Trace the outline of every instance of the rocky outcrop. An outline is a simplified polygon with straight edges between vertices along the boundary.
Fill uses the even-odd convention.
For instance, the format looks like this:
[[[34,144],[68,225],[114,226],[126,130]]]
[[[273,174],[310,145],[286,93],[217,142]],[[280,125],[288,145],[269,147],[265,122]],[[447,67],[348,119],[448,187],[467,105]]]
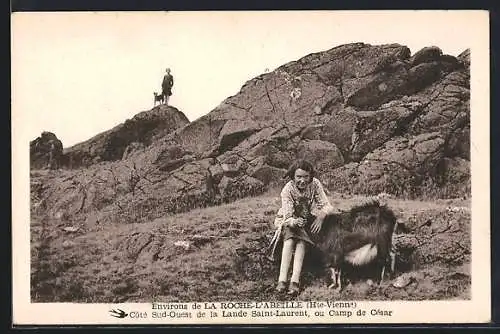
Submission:
[[[403,222],[405,233],[397,233],[394,238],[394,247],[398,254],[398,266],[401,271],[412,270],[431,265],[455,266],[470,262],[471,258],[470,238],[469,227],[471,216],[468,208],[450,207],[446,211],[440,210],[427,210],[412,216]]]
[[[323,174],[327,172],[343,165],[344,161],[342,154],[335,144],[326,141],[316,140],[302,140],[298,146],[297,153],[297,158],[305,159],[311,162],[315,167],[315,169],[318,173]]]
[[[434,197],[467,196],[470,190],[469,153],[470,115],[469,56],[466,51],[457,58],[443,54],[439,48],[429,46],[412,55],[407,47],[396,44],[374,46],[356,42],[309,55],[247,81],[238,93],[225,99],[214,110],[190,123],[178,109],[163,106],[140,114],[121,125],[86,142],[65,150],[65,154],[73,167],[89,167],[76,171],[65,171],[64,175],[55,176],[42,193],[47,210],[54,214],[64,212],[75,219],[96,212],[113,220],[142,221],[166,214],[219,203],[257,194],[275,186],[282,186],[287,168],[294,159],[303,157],[313,161],[318,170],[318,177],[333,191],[352,193],[371,193],[385,192],[400,196],[415,197],[421,196]]]
[[[418,188],[424,180],[431,178],[436,175],[436,168],[444,157],[444,147],[445,141],[441,134],[437,132],[419,135],[410,139],[402,137],[391,139],[381,147],[366,155],[361,162],[343,166],[338,174],[334,171],[330,173],[327,179],[332,188],[342,191],[354,187],[354,191],[359,193],[376,194],[382,192],[394,193],[409,196],[418,192]]]
[[[150,111],[142,112],[127,120],[123,123],[84,142],[67,148],[64,152],[66,167],[71,168],[87,167],[93,164],[105,161],[114,161],[126,158],[134,151],[150,146],[156,140],[175,130],[184,126],[190,122],[185,115],[174,107],[162,105],[154,108]]]
[[[63,144],[57,137],[54,133],[43,131],[39,137],[30,142],[30,168],[33,169],[46,169],[44,168],[56,169],[60,167],[63,161]]]

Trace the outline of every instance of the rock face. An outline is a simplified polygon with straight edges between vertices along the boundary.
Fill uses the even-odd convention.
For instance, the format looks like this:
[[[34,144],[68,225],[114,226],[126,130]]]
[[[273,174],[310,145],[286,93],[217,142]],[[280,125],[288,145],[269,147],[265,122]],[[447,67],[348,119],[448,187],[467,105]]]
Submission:
[[[58,139],[56,135],[50,132],[45,131],[41,133],[41,136],[30,142],[30,169],[43,169],[47,168],[54,169],[59,168],[62,162],[63,152],[63,146],[62,142]]]
[[[183,113],[171,106],[167,107],[162,105],[154,108],[150,111],[142,112],[113,128],[94,137],[89,140],[66,149],[64,153],[65,165],[70,168],[88,167],[93,164],[103,161],[112,161],[121,160],[124,156],[127,157],[135,150],[151,145],[155,140],[189,123],[189,121]]]
[[[314,162],[320,179],[333,191],[370,194],[384,192],[411,197],[421,196],[432,197],[467,196],[470,190],[469,153],[470,116],[469,59],[467,50],[457,58],[443,54],[438,47],[424,48],[412,56],[408,47],[396,44],[374,46],[358,43],[339,46],[327,51],[311,54],[247,81],[236,95],[227,98],[215,109],[191,123],[175,108],[161,108],[140,114],[121,125],[86,142],[65,150],[66,166],[87,168],[65,171],[50,182],[41,195],[45,208],[52,213],[66,214],[73,219],[94,214],[102,220],[142,221],[199,206],[211,205],[261,193],[270,187],[283,185],[282,177],[293,159],[304,157]]]
[[[404,222],[406,233],[397,233],[394,238],[394,246],[399,255],[399,265],[402,270],[414,269],[419,266],[432,265],[438,263],[449,267],[459,265],[470,262],[471,253],[469,228],[471,219],[469,210],[461,208],[449,208],[445,211],[441,210],[430,210],[414,215]],[[411,266],[412,268],[404,267]]]

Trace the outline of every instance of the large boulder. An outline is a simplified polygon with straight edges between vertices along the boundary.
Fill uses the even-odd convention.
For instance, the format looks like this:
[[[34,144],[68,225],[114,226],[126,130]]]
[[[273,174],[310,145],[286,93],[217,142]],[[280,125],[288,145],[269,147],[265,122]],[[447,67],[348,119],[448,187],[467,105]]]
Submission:
[[[337,191],[351,192],[369,194],[376,194],[384,192],[401,196],[412,197],[419,196],[424,189],[420,188],[425,181],[436,178],[440,172],[440,167],[445,156],[445,140],[439,132],[417,135],[409,139],[402,137],[398,137],[390,140],[381,147],[366,155],[360,163],[352,163],[341,167],[327,174],[327,183]]]
[[[229,150],[236,146],[242,141],[260,129],[259,125],[255,122],[243,122],[235,120],[228,120],[224,125],[221,130],[219,136],[219,153]]]
[[[340,151],[335,144],[329,142],[318,140],[303,140],[298,147],[298,158],[309,160],[314,165],[317,172],[321,174],[341,166],[344,164],[344,159]]]
[[[132,151],[150,146],[156,140],[175,130],[184,126],[190,122],[183,113],[174,107],[161,105],[149,111],[141,112],[125,122],[86,141],[65,149],[64,153],[67,163],[67,167],[72,168],[87,167],[93,164],[103,161],[112,161],[121,160],[124,156],[128,157]]]
[[[420,50],[413,55],[410,59],[410,63],[412,66],[416,66],[423,63],[427,63],[439,60],[442,54],[442,50],[439,47],[433,46],[429,47],[425,47]]]
[[[356,107],[371,110],[377,109],[383,104],[389,101],[397,99],[402,96],[414,94],[439,80],[442,76],[455,70],[461,68],[460,63],[456,58],[448,55],[442,56],[440,50],[431,49],[415,55],[413,59],[407,62],[400,60],[395,57],[381,58],[386,60],[379,70],[361,78],[356,77],[345,80],[343,88],[343,95],[345,96],[346,104]]]
[[[423,102],[426,108],[411,125],[408,130],[412,134],[416,134],[443,130],[450,127],[453,121],[460,117],[470,118],[470,90],[469,85],[470,75],[465,71],[457,71],[446,75],[442,80],[431,85],[424,90],[418,93],[415,97]]]
[[[342,153],[344,157],[348,157],[352,146],[352,139],[359,116],[357,111],[353,108],[347,107],[338,112],[332,113],[330,117],[323,122],[322,127],[316,130],[317,136],[314,136],[306,134],[303,139],[316,139],[330,142],[335,144]]]
[[[417,101],[406,101],[402,99],[395,103],[385,106],[384,105],[378,110],[374,111],[358,112],[359,117],[355,125],[353,133],[350,159],[354,161],[359,161],[368,153],[379,147],[393,137],[398,136],[405,133],[409,123],[413,120],[420,111],[422,107],[421,103]]]
[[[38,137],[30,142],[30,169],[44,169],[46,168],[55,169],[60,167],[63,161],[63,144],[57,137],[54,133],[45,131]]]
[[[246,170],[247,174],[256,179],[260,181],[265,185],[275,184],[279,184],[286,173],[286,169],[278,168],[268,164],[265,157],[260,157],[250,162],[250,167]]]

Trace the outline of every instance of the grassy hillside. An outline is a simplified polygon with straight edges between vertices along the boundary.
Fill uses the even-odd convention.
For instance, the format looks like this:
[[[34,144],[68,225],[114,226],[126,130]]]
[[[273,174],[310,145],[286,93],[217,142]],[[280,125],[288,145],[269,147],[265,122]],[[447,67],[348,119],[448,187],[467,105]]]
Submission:
[[[266,260],[264,251],[274,231],[271,223],[279,206],[278,193],[274,191],[258,197],[248,198],[228,204],[165,217],[144,224],[124,224],[119,221],[104,225],[97,223],[91,226],[68,225],[63,221],[42,219],[34,214],[32,221],[32,299],[38,302],[132,302],[173,301],[271,300],[279,298],[273,291],[277,278],[278,264]],[[329,298],[382,300],[389,299],[421,300],[432,299],[469,298],[470,275],[468,261],[448,262],[438,259],[414,267],[404,274],[413,276],[414,283],[402,289],[397,289],[388,281],[377,287],[359,281],[337,296],[323,285],[320,278],[309,272],[304,273],[303,283],[304,289],[297,299],[325,299]],[[469,203],[463,200],[445,200],[428,202],[399,200],[389,200],[388,205],[402,222],[412,221],[413,226],[420,226],[433,217],[451,217],[453,221],[460,222],[458,233],[462,233],[468,237],[470,224]],[[336,195],[331,197],[332,203],[343,210],[363,201],[362,197],[343,198]],[[465,207],[465,210],[449,210],[449,207]],[[441,244],[443,240],[435,240]]]

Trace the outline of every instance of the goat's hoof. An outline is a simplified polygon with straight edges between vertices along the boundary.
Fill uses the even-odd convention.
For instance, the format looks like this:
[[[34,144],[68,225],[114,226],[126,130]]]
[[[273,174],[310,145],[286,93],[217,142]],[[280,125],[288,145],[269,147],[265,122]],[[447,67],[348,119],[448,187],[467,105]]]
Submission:
[[[342,290],[342,286],[339,284],[333,283],[328,286],[328,289],[332,290],[336,292],[340,292]]]
[[[410,276],[406,276],[402,275],[395,279],[395,280],[392,285],[397,288],[403,288],[407,286],[411,283],[414,282],[414,278]]]

